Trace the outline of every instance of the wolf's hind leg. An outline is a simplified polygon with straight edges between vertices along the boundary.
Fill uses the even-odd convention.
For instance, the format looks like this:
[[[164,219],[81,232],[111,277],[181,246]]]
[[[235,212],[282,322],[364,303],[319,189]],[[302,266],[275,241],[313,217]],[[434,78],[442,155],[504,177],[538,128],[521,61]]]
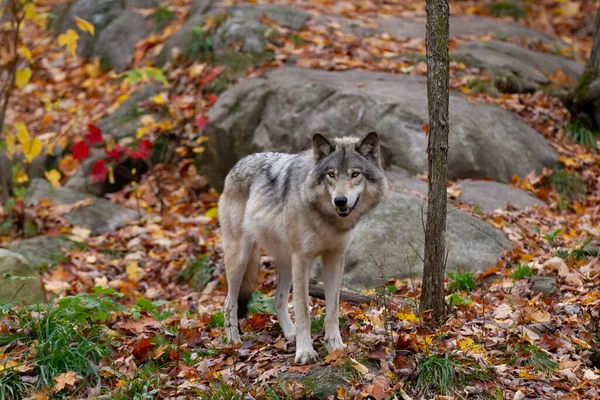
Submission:
[[[255,255],[258,251],[253,241],[252,242],[248,236],[244,235],[237,240],[228,240],[224,250],[225,263],[227,286],[227,295],[224,308],[224,322],[226,334],[228,341],[234,343],[241,343],[241,339],[238,324],[238,312],[243,310],[238,310],[238,301],[242,302],[242,306],[247,305],[251,293],[250,285],[258,273],[259,265]],[[256,266],[249,263],[257,262]]]
[[[289,295],[292,282],[291,259],[284,257],[275,259],[277,271],[277,287],[275,297],[275,308],[279,323],[286,339],[291,342],[295,340],[295,333],[296,333],[294,325],[290,318],[288,307]]]
[[[325,287],[326,312],[325,321],[325,342],[327,350],[330,352],[336,349],[342,349],[346,347],[342,340],[339,328],[339,297],[340,289],[344,267],[344,253],[332,252],[323,256],[323,279]]]
[[[292,258],[292,279],[294,295],[294,304],[296,335],[296,347],[295,364],[311,364],[317,361],[318,356],[313,347],[310,328],[311,322],[309,310],[309,280],[311,268],[314,265],[315,259],[311,257],[305,257],[299,254],[294,254]]]

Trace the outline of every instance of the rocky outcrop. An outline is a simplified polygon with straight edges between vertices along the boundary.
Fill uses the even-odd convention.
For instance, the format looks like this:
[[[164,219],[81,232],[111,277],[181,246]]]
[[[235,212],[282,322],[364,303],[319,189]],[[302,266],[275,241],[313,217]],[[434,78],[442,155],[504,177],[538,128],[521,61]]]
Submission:
[[[273,70],[264,77],[244,81],[223,94],[209,113],[209,121],[206,132],[208,138],[204,172],[215,186],[221,185],[227,172],[242,157],[253,152],[264,151],[296,152],[309,148],[311,134],[319,132],[337,136],[362,134],[375,129],[382,137],[382,154],[385,167],[398,167],[415,174],[427,169],[426,147],[427,139],[422,127],[428,118],[427,113],[426,82],[423,77],[370,72],[361,70],[333,72],[291,68]],[[487,178],[508,183],[513,175],[524,176],[533,170],[540,171],[543,167],[555,164],[558,156],[542,136],[523,122],[518,115],[492,105],[471,103],[459,95],[452,92],[450,100],[450,131],[449,178]]]

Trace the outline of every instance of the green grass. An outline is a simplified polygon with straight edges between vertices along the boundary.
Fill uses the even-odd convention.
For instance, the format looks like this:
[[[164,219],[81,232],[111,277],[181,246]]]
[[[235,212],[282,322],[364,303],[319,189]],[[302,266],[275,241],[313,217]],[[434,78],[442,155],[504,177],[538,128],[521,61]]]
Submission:
[[[225,399],[230,400],[242,400],[246,399],[245,390],[240,391],[234,387],[229,386],[225,382],[221,381],[220,382],[214,383],[210,385],[208,393],[204,393],[200,394],[199,398],[203,400],[221,400]]]
[[[181,283],[187,283],[192,288],[197,291],[202,291],[207,284],[213,279],[213,273],[215,269],[214,264],[210,263],[208,257],[204,256],[190,261],[185,269],[181,271],[178,277],[178,281]]]
[[[545,178],[545,183],[553,186],[560,195],[570,200],[574,200],[585,195],[587,189],[584,180],[579,176],[562,168],[555,168],[551,174]]]
[[[535,275],[535,273],[533,269],[526,264],[518,263],[516,269],[513,271],[511,275],[512,279],[517,280],[527,279],[528,278]]]
[[[428,395],[437,394],[444,395],[457,384],[454,371],[454,367],[447,355],[440,357],[434,354],[431,354],[419,360],[419,372],[416,381],[416,388],[419,393]]]
[[[152,400],[156,398],[160,388],[160,378],[158,375],[159,365],[152,361],[148,361],[137,370],[135,376],[131,379],[125,378],[126,384],[117,391],[114,398],[121,400]]]
[[[325,314],[320,314],[311,318],[311,332],[312,334],[316,334],[324,331],[324,326]]]
[[[222,310],[219,310],[214,313],[211,317],[210,326],[212,328],[223,328],[224,326],[224,314]]]
[[[569,135],[574,143],[584,146],[593,150],[596,150],[596,142],[600,140],[600,133],[588,127],[580,120],[576,120],[567,126],[566,130]]]
[[[540,372],[546,373],[554,371],[558,368],[558,364],[549,358],[549,357],[540,347],[528,343],[523,345],[519,349],[522,354],[522,361],[519,363],[523,366],[529,366]]]
[[[265,297],[263,293],[259,291],[253,292],[253,294],[248,305],[249,314],[275,314],[274,301],[274,297]]]
[[[110,313],[123,308],[114,301],[114,296],[123,296],[111,289],[95,288],[97,292],[90,294],[79,294],[75,296],[68,296],[56,302],[51,302],[47,305],[34,305],[19,307],[8,303],[0,307],[0,316],[14,323],[17,329],[0,335],[0,345],[6,346],[6,353],[19,346],[27,346],[28,350],[23,353],[21,360],[35,359],[35,373],[38,377],[37,388],[50,387],[54,386],[54,377],[66,372],[73,371],[83,378],[82,384],[95,382],[99,379],[98,362],[109,354],[109,338],[104,329],[104,323],[109,317]],[[5,377],[12,371],[7,368],[0,379],[10,379]],[[20,390],[21,386],[12,383],[11,390]]]
[[[165,6],[161,4],[155,10],[152,14],[151,18],[153,23],[152,29],[156,32],[162,31],[164,29],[173,21],[177,18],[174,12],[170,10]]]
[[[459,271],[455,273],[448,273],[449,285],[449,290],[452,292],[463,291],[467,292],[471,292],[476,286],[474,273],[471,271]]]
[[[523,18],[524,19],[526,15],[524,10],[516,4],[511,1],[499,1],[492,4],[490,8],[491,14],[496,17],[506,16],[510,16],[516,21]]]
[[[0,373],[0,399],[18,399],[27,397],[27,393],[33,386],[20,380],[18,374],[11,370],[6,370],[1,372]]]

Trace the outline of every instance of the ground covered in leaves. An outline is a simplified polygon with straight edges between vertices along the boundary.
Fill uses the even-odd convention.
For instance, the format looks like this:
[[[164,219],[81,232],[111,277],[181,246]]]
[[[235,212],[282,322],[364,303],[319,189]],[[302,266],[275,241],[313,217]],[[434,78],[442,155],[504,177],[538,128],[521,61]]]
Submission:
[[[216,205],[219,194],[208,188],[197,167],[202,142],[195,135],[206,124],[205,114],[219,96],[214,83],[229,67],[196,62],[165,67],[166,85],[144,106],[163,109],[170,117],[161,123],[149,121],[143,134],[155,138],[167,132],[177,141],[171,162],[154,165],[140,180],[111,195],[111,200],[138,211],[142,219],[112,232],[92,237],[87,229],[70,225],[61,217],[69,210],[44,202],[32,209],[18,199],[11,210],[14,219],[34,219],[39,235],[68,235],[81,245],[67,251],[64,258],[42,273],[44,290],[55,296],[47,305],[17,306],[10,303],[0,306],[0,397],[71,398],[293,398],[318,395],[328,389],[334,398],[431,398],[437,395],[453,398],[589,398],[600,397],[600,264],[596,240],[600,234],[600,159],[597,142],[588,147],[575,142],[570,117],[560,100],[546,92],[494,95],[473,90],[472,79],[490,80],[483,72],[452,61],[451,85],[473,101],[493,102],[520,115],[526,122],[543,134],[560,154],[561,168],[514,180],[512,185],[525,189],[546,203],[544,207],[521,210],[498,210],[485,215],[475,206],[457,204],[458,190],[449,184],[451,202],[503,229],[516,248],[481,274],[458,273],[448,278],[449,319],[441,326],[431,327],[427,315],[418,314],[419,280],[394,281],[373,290],[371,304],[341,304],[342,336],[349,347],[346,352],[327,355],[322,344],[324,301],[312,299],[313,334],[321,362],[301,367],[293,365],[294,344],[286,343],[272,311],[275,275],[268,258],[264,259],[259,289],[252,302],[250,318],[242,323],[246,341],[240,348],[224,344],[222,307],[225,290]],[[45,29],[28,27],[24,35],[37,65],[30,82],[13,95],[6,123],[24,122],[32,134],[50,146],[78,140],[100,118],[113,111],[143,84],[101,71],[98,62],[85,61],[66,52]],[[336,29],[307,25],[297,37],[267,20],[281,45],[269,45],[274,57],[247,72],[248,77],[282,65],[293,55],[298,66],[327,69],[359,68],[409,74],[427,74],[424,59],[403,55],[424,54],[424,41],[377,35],[359,40]],[[558,34],[571,46],[569,55],[579,61],[587,57],[592,36],[576,37],[574,33],[595,10],[591,2],[544,0],[524,15],[521,23]],[[423,1],[273,1],[303,8],[313,14],[340,14],[366,22],[379,15],[423,16]],[[183,0],[167,4],[175,18],[166,28],[136,45],[135,68],[146,67],[185,19],[191,2]],[[452,2],[451,14],[490,14],[493,10],[477,1]],[[558,285],[547,296],[532,289],[532,276],[553,277]],[[6,246],[26,234],[16,223],[0,240]],[[64,156],[60,170],[66,175],[77,170],[78,160]],[[558,90],[570,83],[559,73],[552,79]],[[323,376],[340,378],[324,390]],[[520,43],[550,52],[540,43]]]

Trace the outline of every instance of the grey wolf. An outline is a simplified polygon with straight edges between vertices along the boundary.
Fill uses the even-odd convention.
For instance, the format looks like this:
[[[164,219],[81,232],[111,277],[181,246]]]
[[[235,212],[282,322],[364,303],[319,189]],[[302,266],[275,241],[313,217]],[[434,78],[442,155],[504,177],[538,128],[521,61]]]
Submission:
[[[317,355],[314,349],[310,331],[309,298],[309,281],[311,268],[320,257],[323,267],[323,279],[326,290],[325,340],[328,351],[345,347],[339,329],[339,294],[342,278],[345,254],[350,241],[352,231],[359,220],[386,196],[388,185],[380,160],[380,138],[374,131],[362,137],[346,137],[329,139],[318,133],[312,137],[312,149],[298,154],[272,153],[256,153],[241,159],[228,174],[219,203],[219,216],[228,289],[224,307],[225,327],[228,342],[241,343],[238,319],[244,317],[258,279],[260,259],[259,246],[274,259],[277,271],[277,286],[275,298],[275,308],[279,323],[287,340],[296,342],[295,363],[300,364],[316,363]],[[295,324],[291,321],[288,311],[289,292],[293,284]]]

